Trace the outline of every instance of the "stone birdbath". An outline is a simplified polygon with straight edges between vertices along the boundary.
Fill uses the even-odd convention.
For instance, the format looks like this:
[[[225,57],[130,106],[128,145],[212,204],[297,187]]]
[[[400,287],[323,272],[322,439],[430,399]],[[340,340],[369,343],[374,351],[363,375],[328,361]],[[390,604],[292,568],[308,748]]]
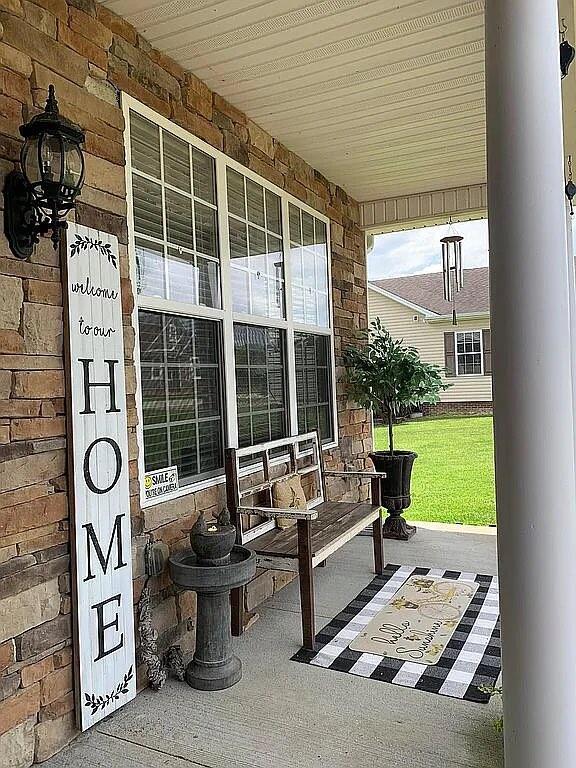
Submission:
[[[193,688],[210,691],[228,688],[238,682],[242,675],[242,665],[240,659],[232,653],[230,591],[244,585],[254,577],[256,570],[256,561],[254,553],[244,547],[235,545],[236,529],[230,522],[229,511],[225,508],[216,521],[208,525],[202,512],[190,533],[191,549],[171,556],[169,560],[170,573],[174,583],[180,587],[197,592],[197,620],[195,653],[186,670],[186,680]]]

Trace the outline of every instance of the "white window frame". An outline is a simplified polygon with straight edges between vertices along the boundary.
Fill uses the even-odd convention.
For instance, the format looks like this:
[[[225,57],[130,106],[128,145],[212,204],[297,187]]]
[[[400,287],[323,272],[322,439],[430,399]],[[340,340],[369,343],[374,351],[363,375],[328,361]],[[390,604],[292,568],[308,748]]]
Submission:
[[[138,463],[141,508],[147,508],[226,482],[224,473],[190,484],[158,499],[146,500],[144,496],[144,440],[138,314],[140,308],[215,320],[222,324],[222,334],[225,446],[238,447],[238,428],[236,394],[234,339],[233,328],[235,322],[284,329],[286,338],[288,437],[298,435],[298,424],[294,340],[294,331],[330,337],[333,433],[334,439],[321,447],[325,451],[338,446],[338,425],[330,234],[330,219],[311,207],[127,94],[122,93],[122,106],[125,123],[124,135],[129,264],[134,301],[132,323],[135,333],[134,363],[136,378],[136,406],[138,417],[136,433],[139,452]],[[183,303],[160,298],[137,295],[135,240],[132,200],[130,138],[130,111],[135,112],[214,158],[220,271],[221,309],[191,304],[189,312],[183,313]],[[231,280],[226,175],[227,166],[279,196],[281,200],[282,238],[284,264],[285,319],[237,313],[232,310]],[[325,223],[327,235],[328,301],[328,328],[294,322],[292,310],[292,286],[290,262],[289,202]]]
[[[484,358],[483,335],[482,329],[467,329],[454,332],[454,344],[456,371],[456,376],[464,378],[471,377],[478,377],[484,375]],[[478,333],[480,341],[480,373],[460,373],[459,369],[458,336],[468,333]],[[478,354],[476,353],[466,353],[469,354]]]

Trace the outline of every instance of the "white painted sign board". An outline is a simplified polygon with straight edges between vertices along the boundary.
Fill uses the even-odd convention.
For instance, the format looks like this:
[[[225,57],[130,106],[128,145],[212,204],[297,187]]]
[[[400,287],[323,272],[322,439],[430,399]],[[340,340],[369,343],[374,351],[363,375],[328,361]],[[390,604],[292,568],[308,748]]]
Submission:
[[[76,710],[78,726],[84,731],[136,696],[136,688],[128,466],[128,445],[119,257],[117,238],[110,234],[70,223],[67,232],[66,262],[69,340],[68,358],[70,389],[71,454],[70,475],[73,488],[73,507],[76,650]]]

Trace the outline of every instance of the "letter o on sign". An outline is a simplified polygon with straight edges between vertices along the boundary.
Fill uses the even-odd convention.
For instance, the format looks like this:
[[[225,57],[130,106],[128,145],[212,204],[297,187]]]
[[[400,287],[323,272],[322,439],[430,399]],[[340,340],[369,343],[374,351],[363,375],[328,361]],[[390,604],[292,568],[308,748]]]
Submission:
[[[105,494],[112,490],[118,481],[122,467],[122,457],[120,448],[114,439],[107,437],[103,437],[95,440],[89,445],[85,453],[83,465],[83,471],[86,484],[91,491],[96,494]],[[108,487],[102,488],[97,487],[92,478],[90,470],[90,459],[93,449],[100,443],[105,443],[111,446],[113,450],[116,467],[114,478]]]

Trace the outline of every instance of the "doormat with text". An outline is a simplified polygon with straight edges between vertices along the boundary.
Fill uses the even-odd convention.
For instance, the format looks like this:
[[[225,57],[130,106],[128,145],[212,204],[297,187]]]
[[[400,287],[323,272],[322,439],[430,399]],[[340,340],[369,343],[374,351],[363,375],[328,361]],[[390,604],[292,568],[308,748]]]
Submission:
[[[387,565],[382,576],[377,577],[334,619],[316,637],[317,649],[313,652],[301,649],[292,660],[433,693],[480,703],[488,703],[490,695],[481,688],[493,686],[499,675],[501,666],[498,577],[408,566]],[[380,653],[373,653],[354,649],[374,620],[393,600],[404,594],[403,586],[413,590],[414,578],[421,583],[420,590],[433,588],[423,582],[443,583],[449,581],[457,582],[466,590],[471,581],[477,588],[459,621],[440,651],[439,656],[434,663],[428,663],[428,659],[436,657],[429,654],[420,656],[418,649],[430,648],[425,640],[415,645],[416,640],[409,641],[412,658],[419,657],[421,661],[398,659],[397,654],[384,656]],[[449,623],[448,609],[429,606],[436,616],[444,615]],[[405,629],[403,620],[396,625],[396,635],[387,635],[393,639]],[[436,607],[440,605],[433,593],[430,600]],[[425,602],[426,595],[420,596],[416,585],[416,593],[421,602]]]

